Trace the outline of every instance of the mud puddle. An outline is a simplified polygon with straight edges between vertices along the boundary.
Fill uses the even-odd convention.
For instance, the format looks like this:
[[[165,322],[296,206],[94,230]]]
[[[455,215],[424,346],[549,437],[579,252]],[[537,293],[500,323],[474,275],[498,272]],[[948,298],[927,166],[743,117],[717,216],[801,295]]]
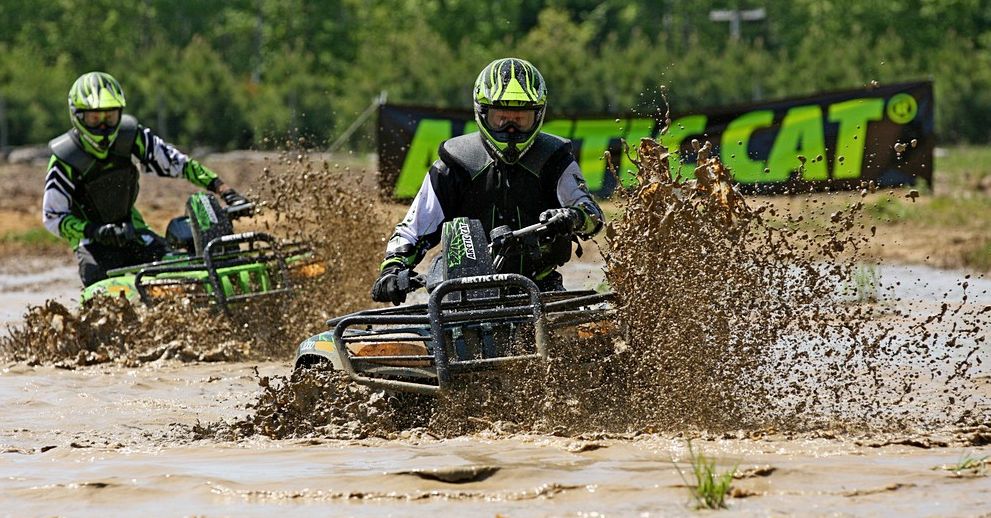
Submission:
[[[177,364],[168,362],[134,369],[95,367],[73,371],[15,365],[0,371],[0,407],[6,409],[0,436],[0,497],[5,503],[4,514],[12,516],[62,514],[90,516],[151,514],[260,516],[287,512],[301,516],[410,514],[423,512],[523,516],[555,516],[595,512],[612,515],[666,516],[691,514],[686,490],[674,463],[687,470],[686,438],[653,434],[573,437],[487,432],[442,440],[414,430],[396,439],[337,440],[318,437],[276,441],[261,437],[235,442],[192,440],[187,431],[198,423],[237,416],[258,395],[254,364]],[[991,454],[991,430],[985,428],[926,436],[879,438],[791,436],[770,431],[760,435],[695,435],[694,446],[719,459],[721,469],[738,468],[730,508],[743,514],[849,514],[973,515],[988,511],[991,492],[987,479],[933,468],[958,462],[965,454],[978,457]],[[283,372],[289,367],[279,362],[258,365],[261,376]]]
[[[687,486],[674,462],[687,469],[687,438],[726,469],[739,469],[729,507],[744,514],[885,514],[974,515],[988,512],[989,486],[983,469],[991,449],[991,385],[987,369],[987,282],[956,273],[883,267],[865,277],[856,276],[858,246],[855,212],[835,215],[836,228],[819,233],[764,225],[718,173],[684,189],[648,174],[633,198],[631,225],[614,229],[610,280],[625,299],[628,322],[638,327],[626,355],[600,369],[571,368],[506,399],[483,384],[466,393],[481,397],[481,406],[444,401],[424,426],[399,424],[395,418],[409,412],[374,391],[345,393],[337,383],[296,377],[288,383],[289,364],[264,362],[257,374],[242,354],[208,365],[190,350],[189,364],[176,364],[174,353],[151,356],[137,365],[120,362],[92,366],[12,363],[0,376],[0,403],[12,410],[0,424],[2,495],[10,514],[160,514],[166,501],[175,514],[252,514],[372,515],[432,512],[494,515],[690,515]],[[296,216],[280,221],[283,226],[345,228],[344,243],[315,243],[326,252],[331,281],[345,287],[337,313],[365,305],[372,269],[354,270],[356,257],[378,256],[381,244],[357,219],[368,206],[361,198],[339,191],[340,203],[323,221],[308,209],[326,204],[325,194],[296,190],[278,199],[279,184],[273,208]],[[331,184],[341,179],[324,166],[287,155],[282,166]],[[307,337],[326,308],[326,294],[317,292],[297,329]],[[99,316],[95,345],[116,337],[113,318]],[[601,266],[573,266],[568,279],[597,285],[592,276]],[[876,300],[856,301],[841,293],[844,286],[876,290]],[[974,473],[932,469],[979,458]],[[644,156],[667,164],[663,151],[647,149]],[[508,420],[514,414],[537,416],[533,422]],[[200,350],[217,344],[203,339]]]
[[[259,433],[233,442],[219,438],[197,439],[196,426],[223,421],[235,422],[257,412],[260,376],[283,376],[291,369],[287,363],[183,363],[163,358],[135,368],[104,365],[66,370],[48,366],[7,365],[0,373],[0,406],[6,410],[0,429],[0,495],[10,516],[60,514],[84,516],[162,514],[164,501],[173,515],[264,515],[288,511],[301,516],[409,514],[423,512],[521,516],[584,514],[663,516],[693,514],[686,487],[672,460],[687,470],[686,438],[693,438],[695,447],[720,460],[720,469],[738,468],[741,476],[734,483],[730,509],[741,514],[891,514],[946,516],[991,513],[991,487],[986,476],[933,469],[991,455],[991,429],[976,427],[893,433],[782,432],[771,429],[720,432],[590,433],[561,436],[523,432],[505,423],[482,427],[482,431],[446,438],[421,427],[396,431],[387,438],[343,439],[318,431],[307,437],[273,440]],[[965,279],[962,273],[915,267],[883,266],[877,270],[881,290],[894,298],[888,310],[907,312],[911,304],[938,305],[943,298],[961,304],[960,282],[970,282],[968,306],[988,305],[986,279]],[[974,379],[971,407],[989,409],[991,381],[986,370]],[[588,281],[594,266],[577,266],[567,270],[569,281]],[[919,409],[926,408],[926,391],[917,391]],[[931,385],[932,397],[940,397],[938,384]]]

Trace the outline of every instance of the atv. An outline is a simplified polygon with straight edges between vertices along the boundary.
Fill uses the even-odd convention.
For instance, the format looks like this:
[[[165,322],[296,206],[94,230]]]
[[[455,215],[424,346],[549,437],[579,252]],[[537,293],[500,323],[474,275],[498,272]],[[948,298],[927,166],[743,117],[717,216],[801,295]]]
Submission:
[[[523,275],[501,272],[507,256],[539,253],[539,246],[554,237],[562,216],[514,231],[507,226],[495,228],[487,239],[480,221],[460,217],[445,223],[442,229],[442,252],[432,263],[426,276],[408,271],[400,275],[399,286],[408,293],[424,287],[429,294],[427,303],[365,310],[328,320],[329,329],[302,342],[298,347],[294,363],[296,369],[318,366],[346,373],[354,382],[392,392],[436,395],[447,390],[463,376],[495,373],[548,358],[551,335],[582,339],[613,330],[613,294],[590,291],[541,292],[534,281]]]
[[[200,192],[192,195],[187,199],[185,215],[171,219],[165,237],[171,251],[159,261],[109,270],[108,278],[86,287],[81,294],[81,302],[102,295],[122,297],[149,305],[168,297],[185,297],[201,304],[214,304],[230,315],[230,305],[262,297],[292,293],[295,281],[321,275],[325,268],[308,245],[297,242],[280,242],[267,233],[257,232],[234,233],[232,221],[255,213],[253,203],[223,207],[212,193]]]

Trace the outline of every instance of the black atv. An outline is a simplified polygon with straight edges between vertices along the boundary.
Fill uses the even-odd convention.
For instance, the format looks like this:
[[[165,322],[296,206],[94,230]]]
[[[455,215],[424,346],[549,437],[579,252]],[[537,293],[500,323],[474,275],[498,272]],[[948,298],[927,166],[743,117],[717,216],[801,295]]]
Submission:
[[[399,285],[409,293],[425,286],[430,296],[427,303],[366,310],[328,320],[329,330],[307,339],[298,346],[294,367],[299,368],[328,364],[332,369],[345,372],[355,382],[391,391],[435,395],[449,388],[454,380],[469,373],[498,372],[521,363],[542,361],[547,358],[550,337],[565,335],[581,339],[612,331],[613,294],[590,291],[565,291],[541,292],[534,281],[522,275],[499,272],[507,255],[534,252],[542,242],[552,238],[559,218],[513,231],[508,227],[495,228],[487,240],[480,221],[458,218],[444,224],[442,231],[442,252],[432,264],[426,277],[408,272],[401,276]]]

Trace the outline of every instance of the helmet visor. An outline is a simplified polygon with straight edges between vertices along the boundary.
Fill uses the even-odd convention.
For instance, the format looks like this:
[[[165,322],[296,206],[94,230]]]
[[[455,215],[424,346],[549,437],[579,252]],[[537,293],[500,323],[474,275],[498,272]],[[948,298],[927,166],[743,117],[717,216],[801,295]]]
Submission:
[[[509,131],[511,128],[518,132],[529,132],[533,130],[537,121],[537,110],[530,108],[503,108],[491,107],[487,109],[486,120],[492,131],[499,132]]]
[[[120,123],[121,113],[121,109],[113,109],[109,110],[84,110],[79,112],[77,116],[84,126],[90,129],[97,130],[101,129],[114,128]]]

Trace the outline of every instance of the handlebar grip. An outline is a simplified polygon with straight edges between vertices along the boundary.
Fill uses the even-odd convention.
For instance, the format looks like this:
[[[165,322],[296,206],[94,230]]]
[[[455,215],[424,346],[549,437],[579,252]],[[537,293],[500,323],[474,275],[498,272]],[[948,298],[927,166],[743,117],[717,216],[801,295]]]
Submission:
[[[405,293],[409,293],[425,286],[426,282],[424,276],[417,273],[412,270],[403,270],[398,274],[397,285],[398,288]]]
[[[224,207],[225,213],[231,218],[235,219],[246,216],[254,215],[255,203],[250,202],[242,204]]]

